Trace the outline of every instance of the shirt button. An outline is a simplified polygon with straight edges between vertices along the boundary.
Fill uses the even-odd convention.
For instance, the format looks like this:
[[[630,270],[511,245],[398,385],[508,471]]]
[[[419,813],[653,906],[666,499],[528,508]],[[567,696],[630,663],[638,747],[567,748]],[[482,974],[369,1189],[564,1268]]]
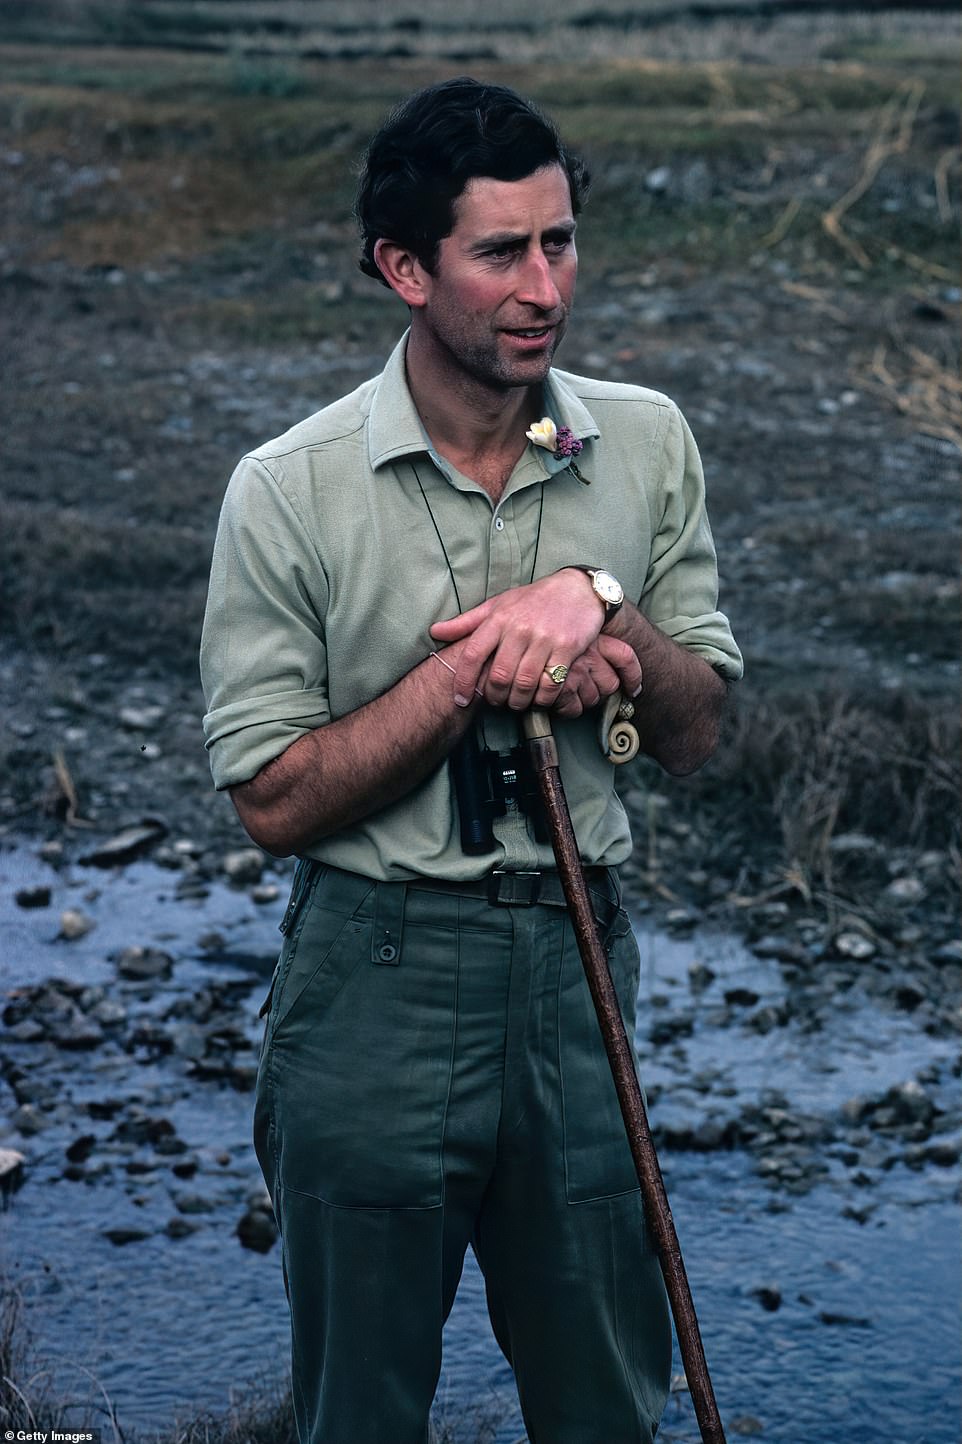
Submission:
[[[495,529],[498,531],[503,531],[505,524],[503,518],[497,517],[494,523]]]

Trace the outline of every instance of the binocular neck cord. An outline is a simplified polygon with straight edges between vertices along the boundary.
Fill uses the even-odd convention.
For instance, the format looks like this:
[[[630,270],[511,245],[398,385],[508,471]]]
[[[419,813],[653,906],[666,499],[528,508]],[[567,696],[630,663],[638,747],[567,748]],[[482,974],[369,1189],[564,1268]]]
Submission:
[[[422,482],[416,464],[412,461],[412,466],[421,494],[437,536],[450,578],[459,615],[464,612],[454,572],[441,531]],[[540,485],[539,511],[534,552],[528,585],[534,580],[537,563],[543,519],[545,482],[542,478]]]

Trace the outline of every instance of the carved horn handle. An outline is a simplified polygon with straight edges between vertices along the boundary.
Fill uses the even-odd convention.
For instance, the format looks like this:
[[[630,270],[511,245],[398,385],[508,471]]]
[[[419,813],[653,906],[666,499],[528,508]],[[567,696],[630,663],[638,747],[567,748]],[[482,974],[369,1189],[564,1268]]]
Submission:
[[[634,704],[622,694],[615,694],[606,701],[602,714],[599,740],[603,753],[614,766],[631,761],[640,751],[640,739],[637,730],[630,720],[634,714]]]

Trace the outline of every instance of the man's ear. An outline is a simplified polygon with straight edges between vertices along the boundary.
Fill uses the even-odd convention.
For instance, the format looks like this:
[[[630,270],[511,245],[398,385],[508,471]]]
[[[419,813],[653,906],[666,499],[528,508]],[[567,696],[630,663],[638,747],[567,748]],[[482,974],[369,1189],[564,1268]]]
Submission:
[[[386,281],[408,306],[421,308],[427,301],[426,283],[429,278],[427,273],[412,251],[402,245],[381,237],[375,244],[373,255],[375,261]]]

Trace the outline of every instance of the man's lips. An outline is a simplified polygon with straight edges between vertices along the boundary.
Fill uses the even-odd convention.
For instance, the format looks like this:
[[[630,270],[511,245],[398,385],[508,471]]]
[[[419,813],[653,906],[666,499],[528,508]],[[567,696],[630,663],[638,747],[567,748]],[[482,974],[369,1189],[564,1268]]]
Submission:
[[[503,328],[503,333],[517,345],[535,347],[544,343],[550,339],[557,328],[558,322],[535,326],[508,328]]]

